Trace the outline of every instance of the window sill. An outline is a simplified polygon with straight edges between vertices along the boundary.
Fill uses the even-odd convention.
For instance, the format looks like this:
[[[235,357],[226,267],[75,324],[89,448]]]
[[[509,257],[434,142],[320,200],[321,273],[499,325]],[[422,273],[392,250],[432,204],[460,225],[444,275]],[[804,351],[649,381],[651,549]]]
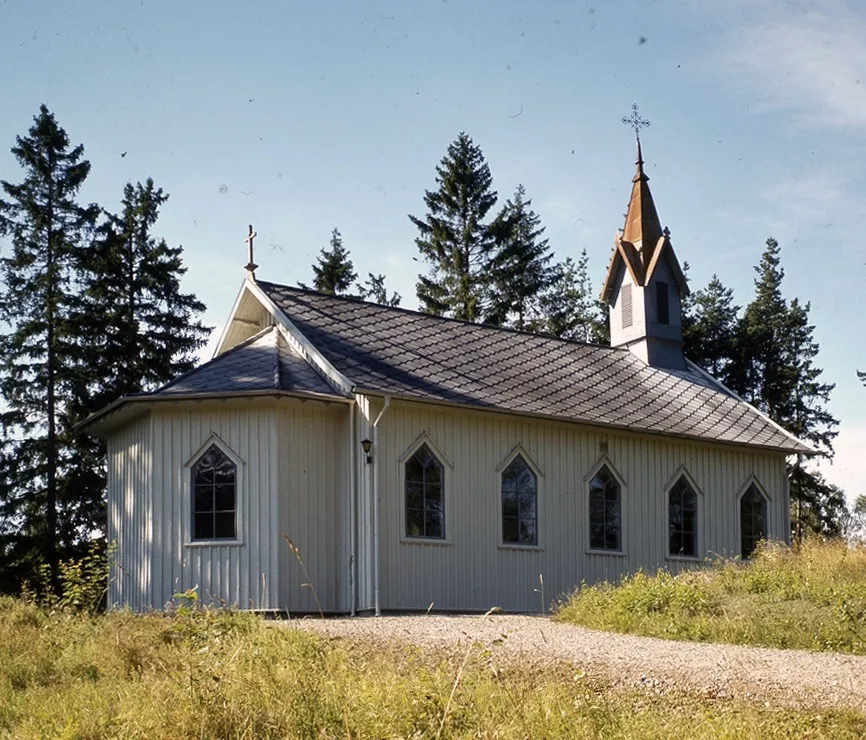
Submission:
[[[704,559],[696,555],[695,556],[679,555],[667,555],[665,560],[679,562],[683,562],[700,563]]]
[[[536,552],[541,552],[545,549],[538,545],[527,545],[515,543],[500,543],[496,546],[501,550],[510,550]]]
[[[242,540],[232,539],[226,539],[224,540],[204,540],[188,541],[184,543],[184,548],[201,548],[226,547],[238,547],[244,544]]]
[[[588,549],[585,551],[587,555],[601,555],[619,557],[627,557],[627,552],[620,550],[608,550],[592,549]]]
[[[404,536],[400,538],[400,544],[437,546],[441,547],[443,546],[447,547],[453,544],[451,540],[445,539],[414,537],[406,537]]]

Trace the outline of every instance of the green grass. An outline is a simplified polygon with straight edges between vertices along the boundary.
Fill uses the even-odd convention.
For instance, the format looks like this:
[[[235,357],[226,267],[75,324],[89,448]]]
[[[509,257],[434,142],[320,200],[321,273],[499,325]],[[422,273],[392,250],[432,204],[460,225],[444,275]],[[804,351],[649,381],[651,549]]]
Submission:
[[[437,738],[491,738],[741,738],[862,737],[866,731],[866,717],[854,711],[795,709],[682,694],[658,695],[636,691],[616,691],[568,663],[533,669],[497,660],[496,648],[477,647],[432,655],[414,648],[328,640],[289,628],[274,628],[247,614],[183,609],[173,616],[120,613],[98,617],[46,612],[22,600],[0,599],[0,736],[18,738]]]
[[[642,572],[626,578],[618,585],[604,584],[581,588],[556,608],[555,619],[593,628],[665,638],[866,654],[866,547],[848,548],[843,542],[807,542],[796,552],[780,545],[767,545],[750,562],[724,561],[674,576],[662,570],[652,576]]]

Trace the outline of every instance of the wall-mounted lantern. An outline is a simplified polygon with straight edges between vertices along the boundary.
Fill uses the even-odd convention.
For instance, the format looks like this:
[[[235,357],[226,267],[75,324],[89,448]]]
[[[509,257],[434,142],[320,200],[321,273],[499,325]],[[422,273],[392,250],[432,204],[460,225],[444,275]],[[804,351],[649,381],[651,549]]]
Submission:
[[[372,457],[371,452],[373,442],[369,439],[366,438],[361,441],[361,445],[366,456],[366,460],[367,464],[372,463]]]

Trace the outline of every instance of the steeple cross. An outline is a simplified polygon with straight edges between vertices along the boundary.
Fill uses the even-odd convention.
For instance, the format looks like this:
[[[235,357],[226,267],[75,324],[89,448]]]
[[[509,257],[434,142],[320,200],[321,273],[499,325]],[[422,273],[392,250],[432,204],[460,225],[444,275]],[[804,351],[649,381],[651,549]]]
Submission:
[[[622,117],[622,123],[633,128],[635,132],[637,140],[639,141],[639,132],[641,128],[648,127],[651,125],[651,121],[640,118],[638,105],[635,102],[632,106],[632,112],[631,116]]]
[[[252,226],[250,224],[248,234],[245,240],[248,246],[248,263],[245,267],[253,279],[255,278],[255,271],[258,266],[254,261],[254,245],[253,240],[257,235]]]

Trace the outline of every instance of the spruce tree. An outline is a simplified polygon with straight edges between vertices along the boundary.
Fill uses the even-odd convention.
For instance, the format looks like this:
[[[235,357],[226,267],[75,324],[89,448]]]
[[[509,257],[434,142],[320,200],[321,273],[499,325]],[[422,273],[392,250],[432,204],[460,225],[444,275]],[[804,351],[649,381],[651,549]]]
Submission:
[[[341,235],[338,229],[334,227],[330,241],[329,248],[322,248],[316,264],[312,268],[314,273],[313,288],[318,291],[332,295],[348,295],[349,290],[357,278],[352,261],[349,256],[349,251],[344,247]],[[299,283],[300,287],[307,289],[307,285]]]
[[[44,104],[25,137],[17,137],[12,151],[25,176],[20,183],[0,181],[0,235],[9,239],[11,251],[0,260],[0,319],[9,330],[0,339],[0,394],[5,408],[0,416],[4,438],[2,462],[4,480],[0,492],[0,524],[4,541],[0,571],[4,590],[13,589],[42,562],[49,566],[52,588],[58,589],[58,557],[86,533],[80,531],[74,499],[64,494],[68,479],[68,457],[63,450],[71,433],[70,401],[80,377],[81,352],[73,329],[78,308],[74,292],[75,271],[99,212],[95,206],[81,206],[75,198],[91,169],[82,145],[71,147],[69,137]]]
[[[477,322],[485,316],[490,291],[491,260],[500,241],[503,224],[499,221],[487,222],[487,217],[497,201],[497,194],[492,189],[492,176],[481,149],[466,133],[461,132],[437,167],[437,191],[426,191],[424,199],[428,212],[424,219],[408,216],[420,233],[415,242],[421,255],[431,266],[428,275],[419,275],[416,290],[423,312]]]
[[[797,298],[788,303],[782,295],[781,287],[784,276],[778,242],[770,238],[757,269],[755,298],[747,307],[736,331],[732,360],[727,369],[728,381],[732,388],[789,432],[812,443],[826,458],[833,458],[832,442],[837,434],[838,421],[825,409],[834,385],[821,382],[822,370],[814,364],[820,348],[814,338],[814,327],[809,322],[809,304],[802,305]],[[790,469],[793,533],[799,537],[807,528],[827,534],[839,533],[844,515],[844,502],[839,490],[826,484],[820,474],[803,466],[800,458]]]
[[[778,423],[780,419],[790,419],[792,415],[792,388],[794,372],[784,348],[788,309],[781,292],[784,271],[780,263],[780,249],[776,239],[769,238],[760,262],[756,268],[755,297],[746,308],[735,338],[734,356],[730,368],[729,377],[732,388]]]
[[[724,286],[718,276],[714,274],[706,287],[691,294],[684,303],[684,319],[683,324],[684,350],[686,357],[725,383],[728,368],[732,360],[740,310],[733,302],[733,290]]]
[[[185,272],[182,247],[173,247],[153,233],[161,208],[170,197],[149,178],[145,183],[127,184],[124,188],[119,214],[106,214],[86,264],[82,265],[84,317],[79,333],[90,350],[88,392],[83,402],[85,412],[91,412],[124,395],[153,390],[194,367],[197,352],[204,344],[210,330],[202,325],[199,318],[206,306],[192,294],[182,292],[180,282]]]
[[[519,184],[514,195],[508,200],[498,218],[497,227],[502,235],[502,243],[491,259],[492,290],[485,323],[501,326],[508,326],[520,330],[530,330],[539,311],[540,300],[555,278],[555,273],[550,264],[553,258],[540,218],[531,208],[532,201],[526,197],[524,186]]]
[[[583,342],[609,343],[609,332],[605,338],[605,326],[604,319],[608,311],[594,298],[588,270],[588,255],[584,248],[577,263],[570,257],[554,265],[551,283],[540,299],[540,318],[533,325],[531,329],[560,338]]]
[[[389,297],[388,291],[385,285],[385,276],[381,274],[368,273],[368,278],[364,284],[358,283],[357,288],[359,295],[363,300],[377,303],[388,306],[395,307],[399,306],[401,301],[401,296],[397,293],[392,291]]]

